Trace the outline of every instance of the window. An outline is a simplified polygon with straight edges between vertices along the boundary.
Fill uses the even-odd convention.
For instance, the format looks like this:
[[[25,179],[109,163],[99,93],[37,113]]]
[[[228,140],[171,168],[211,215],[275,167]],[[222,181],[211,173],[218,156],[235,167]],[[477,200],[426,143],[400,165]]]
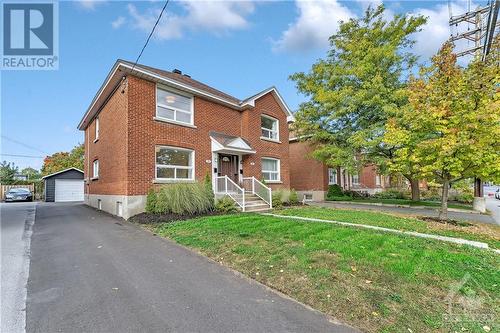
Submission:
[[[381,186],[381,175],[377,174],[375,179],[376,185],[377,186]]]
[[[329,168],[328,171],[328,181],[329,185],[332,185],[337,184],[337,170],[334,168]]]
[[[93,163],[93,174],[92,178],[98,178],[99,176],[99,161],[97,160],[96,159]]]
[[[156,117],[170,121],[188,124],[193,124],[193,101],[192,97],[188,97],[157,87],[157,102]]]
[[[262,161],[262,175],[265,181],[280,181],[280,161],[279,159],[269,158],[263,158]]]
[[[262,138],[264,138],[274,140],[279,140],[279,121],[276,119],[265,115],[261,115],[261,130]]]
[[[176,180],[178,179],[193,180],[194,178],[194,152],[191,150],[172,147],[158,146],[156,149],[156,179]]]
[[[99,118],[97,117],[95,121],[95,141],[97,141],[99,137]]]
[[[351,177],[351,181],[353,185],[359,185],[359,174],[353,174]]]

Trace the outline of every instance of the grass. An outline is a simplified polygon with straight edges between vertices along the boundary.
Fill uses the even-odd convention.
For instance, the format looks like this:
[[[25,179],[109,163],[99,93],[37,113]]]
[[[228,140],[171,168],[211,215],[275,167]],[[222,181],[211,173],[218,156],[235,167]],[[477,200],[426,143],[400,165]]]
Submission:
[[[500,257],[492,252],[423,239],[382,233],[328,224],[301,222],[253,214],[240,214],[201,218],[193,220],[159,225],[155,229],[156,233],[190,247],[261,282],[359,329],[369,332],[444,332],[453,331],[484,332],[483,326],[489,326],[493,332],[497,327],[495,322],[500,314],[499,293],[500,277],[499,273]],[[461,286],[457,285],[468,273],[472,277]]]
[[[406,231],[414,231],[424,233],[454,237],[483,242],[487,243],[492,248],[500,249],[500,227],[494,225],[480,224],[481,223],[474,224],[464,223],[464,225],[456,225],[424,221],[414,218],[397,216],[389,214],[376,212],[344,209],[336,209],[316,207],[302,207],[300,208],[292,208],[275,211],[276,214],[297,216],[339,221],[377,226]]]
[[[339,196],[335,197],[330,201],[350,201],[362,203],[376,203],[398,205],[421,206],[430,207],[434,207],[439,208],[441,205],[441,203],[436,201],[429,201],[423,200],[417,201],[413,201],[409,199],[388,199],[366,198],[355,198],[348,196]],[[472,205],[468,204],[458,203],[452,202],[448,202],[448,207],[451,208],[469,210],[473,210]]]

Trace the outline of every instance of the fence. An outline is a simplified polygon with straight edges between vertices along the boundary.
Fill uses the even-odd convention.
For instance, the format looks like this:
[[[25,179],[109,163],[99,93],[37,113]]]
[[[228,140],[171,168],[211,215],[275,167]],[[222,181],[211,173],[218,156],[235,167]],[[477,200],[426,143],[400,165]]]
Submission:
[[[4,200],[5,198],[5,193],[11,189],[14,188],[26,188],[30,190],[30,191],[34,193],[35,191],[35,186],[34,184],[20,185],[4,185],[0,184],[0,200]]]

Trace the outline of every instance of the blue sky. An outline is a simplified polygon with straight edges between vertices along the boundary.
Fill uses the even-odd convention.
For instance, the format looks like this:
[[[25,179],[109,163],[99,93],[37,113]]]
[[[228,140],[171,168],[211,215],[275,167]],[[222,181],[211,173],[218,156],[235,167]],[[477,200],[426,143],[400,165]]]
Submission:
[[[337,20],[360,15],[369,2],[331,0],[327,1],[216,1],[171,1],[153,39],[141,58],[140,63],[169,70],[177,67],[194,78],[239,98],[244,98],[272,85],[277,87],[291,108],[295,110],[304,97],[297,94],[294,84],[287,77],[294,72],[307,70],[319,58],[324,56],[328,47],[327,39],[338,27]],[[55,71],[2,71],[1,76],[1,154],[44,156],[59,151],[67,151],[83,140],[83,133],[75,128],[111,67],[117,58],[135,60],[164,2],[68,1],[59,3],[59,69]],[[417,43],[415,50],[424,59],[432,54],[449,35],[447,3],[434,1],[387,1],[388,15],[400,12],[421,13],[430,17],[430,22],[423,32],[416,36]],[[12,161],[21,168],[28,166],[41,168],[42,158],[18,158],[1,156],[2,160]],[[453,2],[453,9],[457,14],[466,9],[467,2]]]

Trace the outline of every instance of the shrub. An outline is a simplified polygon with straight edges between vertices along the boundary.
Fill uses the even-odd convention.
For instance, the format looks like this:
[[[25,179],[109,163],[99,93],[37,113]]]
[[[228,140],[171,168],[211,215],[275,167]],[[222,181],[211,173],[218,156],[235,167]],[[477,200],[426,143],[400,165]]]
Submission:
[[[221,213],[228,214],[237,212],[238,210],[235,203],[233,199],[226,195],[218,200],[217,201],[215,205],[215,210]]]
[[[204,185],[207,191],[207,192],[210,196],[213,202],[215,196],[214,195],[212,185],[212,181],[211,177],[209,173],[207,173],[204,180]]]
[[[277,209],[281,209],[283,206],[283,202],[282,198],[283,194],[281,190],[277,190],[272,192],[272,204],[273,208]]]
[[[201,214],[212,210],[214,206],[213,199],[213,193],[206,188],[205,184],[193,183],[179,183],[177,184],[170,184],[162,187],[157,195],[154,212],[159,214],[172,213],[183,215],[188,214]]]
[[[155,211],[156,204],[157,200],[157,194],[155,190],[154,189],[150,189],[147,196],[146,203],[145,211],[148,213],[154,213]]]
[[[374,198],[385,199],[407,199],[408,197],[407,193],[405,191],[394,189],[389,189],[382,192],[377,193],[373,195]]]
[[[341,187],[339,185],[335,184],[333,185],[329,185],[327,194],[327,198],[329,199],[333,199],[333,197],[338,197],[343,196],[343,191]]]
[[[472,203],[474,199],[474,195],[472,193],[468,193],[464,192],[465,193],[460,193],[455,196],[455,201],[468,204]]]
[[[296,190],[295,189],[291,189],[289,197],[289,204],[292,205],[297,205],[299,202],[298,198],[298,194]]]

